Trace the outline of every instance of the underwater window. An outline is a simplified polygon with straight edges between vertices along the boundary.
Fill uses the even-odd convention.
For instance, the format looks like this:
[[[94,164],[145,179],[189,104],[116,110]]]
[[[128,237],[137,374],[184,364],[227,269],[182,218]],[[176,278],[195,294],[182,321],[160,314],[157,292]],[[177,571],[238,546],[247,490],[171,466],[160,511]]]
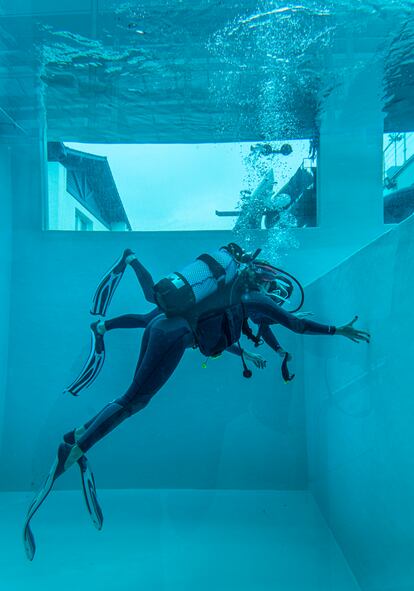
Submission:
[[[414,209],[414,132],[396,132],[384,134],[383,151],[383,184],[384,206],[384,223],[399,223],[413,213]]]
[[[114,231],[229,230],[240,227],[248,229],[263,229],[284,226],[300,227],[316,225],[316,152],[311,141],[294,139],[281,142],[201,144],[83,144],[68,142],[48,142],[48,193],[47,230]]]

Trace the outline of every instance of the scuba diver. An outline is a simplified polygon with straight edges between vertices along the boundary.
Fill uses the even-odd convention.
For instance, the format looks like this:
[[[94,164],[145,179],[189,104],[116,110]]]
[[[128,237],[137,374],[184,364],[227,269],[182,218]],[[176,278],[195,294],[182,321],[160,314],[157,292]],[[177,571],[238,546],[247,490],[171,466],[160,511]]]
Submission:
[[[101,319],[91,324],[91,349],[87,360],[78,378],[64,391],[76,396],[83,389],[90,386],[97,377],[103,366],[105,358],[104,333],[116,329],[127,329],[146,328],[155,317],[164,313],[158,306],[146,314],[128,314],[105,320]],[[120,258],[103,277],[96,291],[91,308],[91,315],[105,316],[111,300],[127,266],[130,265],[133,269],[147,301],[155,304],[154,282],[152,277],[130,249],[126,249]],[[275,299],[280,306],[290,298],[294,288],[292,280],[287,276],[285,271],[283,275],[267,262],[255,260],[256,281],[252,283],[252,289],[266,293]],[[265,342],[287,362],[292,358],[282,347],[270,329],[267,321],[256,314],[250,319],[259,326],[256,338],[250,337],[256,347]],[[263,357],[233,344],[226,351],[253,362],[257,368],[264,368],[267,364]],[[286,382],[293,378],[287,375],[287,371],[282,366],[282,374]],[[303,290],[302,297],[300,308],[303,302]],[[247,323],[244,329],[249,330]]]
[[[130,327],[131,322],[142,322],[145,326],[138,360],[132,383],[124,394],[111,402],[84,424],[66,433],[57,449],[57,456],[43,486],[32,502],[27,512],[23,533],[26,555],[31,561],[37,549],[30,525],[31,520],[50,492],[56,479],[76,463],[80,468],[86,505],[95,526],[101,530],[103,517],[97,498],[94,478],[85,455],[94,445],[128,418],[145,408],[153,397],[166,383],[175,370],[187,348],[198,348],[206,357],[214,357],[231,348],[242,358],[245,378],[252,376],[244,360],[244,352],[239,344],[242,333],[256,344],[260,342],[260,335],[254,335],[248,323],[248,318],[259,324],[259,331],[266,342],[272,342],[267,330],[271,324],[278,323],[299,334],[340,335],[355,342],[371,340],[369,333],[353,328],[357,317],[341,327],[321,324],[305,318],[299,318],[279,305],[286,299],[281,290],[282,279],[277,280],[277,269],[257,259],[260,249],[253,254],[245,253],[237,244],[231,243],[210,254],[202,254],[191,264],[154,284],[151,275],[128,249],[103,278],[94,297],[91,313],[104,316],[117,286],[127,265],[132,265],[148,301],[158,306],[148,314],[121,316],[105,323],[105,328]],[[80,377],[68,390],[73,395],[92,380],[100,366],[100,360],[86,367]],[[102,361],[103,346],[98,322],[93,330],[96,340],[96,357]]]

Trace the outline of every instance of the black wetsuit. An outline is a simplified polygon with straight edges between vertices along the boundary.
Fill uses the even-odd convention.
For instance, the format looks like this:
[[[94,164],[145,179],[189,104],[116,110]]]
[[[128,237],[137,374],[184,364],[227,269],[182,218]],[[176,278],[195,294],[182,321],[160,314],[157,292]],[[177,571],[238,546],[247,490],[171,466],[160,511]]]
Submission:
[[[157,307],[145,314],[128,314],[104,321],[106,331],[117,329],[146,328],[151,321],[157,316],[162,314],[162,310]],[[257,311],[249,317],[259,328],[257,336],[265,341],[268,346],[272,348],[276,353],[283,349],[269,326],[276,323],[271,318]],[[154,282],[150,273],[137,259],[133,259],[130,264],[136,275],[147,301],[151,303],[156,303],[154,292]],[[222,307],[225,298],[215,296],[216,301],[210,300],[199,304],[193,311],[193,320],[208,311]],[[237,355],[241,355],[241,348],[237,345],[232,345],[226,350]],[[227,292],[225,297],[232,300],[235,295]],[[241,296],[240,292],[237,296]]]
[[[85,424],[83,434],[76,440],[82,452],[87,452],[93,445],[127,418],[145,407],[153,397],[168,380],[178,365],[186,349],[197,345],[202,349],[204,345],[200,340],[200,328],[206,319],[211,319],[216,314],[220,321],[215,324],[217,331],[217,341],[221,338],[220,327],[224,326],[228,337],[217,344],[222,351],[233,345],[240,339],[242,318],[262,319],[261,325],[267,326],[272,323],[278,323],[297,333],[326,334],[334,334],[336,328],[305,319],[300,319],[284,310],[264,294],[256,292],[243,293],[237,292],[236,296],[232,292],[233,312],[228,320],[229,304],[227,294],[221,295],[216,294],[210,299],[205,301],[187,318],[179,316],[168,319],[158,308],[145,315],[126,315],[104,322],[107,328],[127,328],[145,326],[140,353],[133,380],[125,394],[108,404],[94,417]],[[144,292],[153,301],[153,292],[147,282]],[[143,268],[141,264],[137,276],[141,284]],[[220,307],[220,300],[227,301],[226,307]],[[72,432],[66,435],[67,442],[74,436]],[[233,329],[228,329],[228,322],[233,322]],[[146,271],[145,282],[150,276]]]

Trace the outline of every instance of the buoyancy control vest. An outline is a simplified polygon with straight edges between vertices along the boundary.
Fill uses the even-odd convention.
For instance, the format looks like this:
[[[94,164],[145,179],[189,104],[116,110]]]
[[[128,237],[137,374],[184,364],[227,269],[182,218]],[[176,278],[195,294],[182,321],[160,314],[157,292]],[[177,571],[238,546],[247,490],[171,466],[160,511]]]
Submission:
[[[207,357],[219,355],[229,347],[239,341],[242,332],[244,317],[244,312],[242,304],[237,304],[220,311],[214,311],[199,318],[194,330],[194,335],[200,352]]]
[[[228,287],[236,280],[240,264],[226,247],[222,247],[210,254],[202,254],[194,261],[179,271],[173,273],[158,282],[154,287],[155,298],[159,307],[168,317],[187,314],[196,305],[223,289]]]

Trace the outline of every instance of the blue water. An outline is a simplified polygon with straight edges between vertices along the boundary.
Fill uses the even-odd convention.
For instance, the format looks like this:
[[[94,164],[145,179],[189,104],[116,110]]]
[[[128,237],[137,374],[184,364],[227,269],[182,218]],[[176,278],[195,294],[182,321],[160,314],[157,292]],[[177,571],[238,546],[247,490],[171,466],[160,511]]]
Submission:
[[[189,590],[398,591],[414,589],[413,493],[412,311],[414,175],[411,159],[413,54],[411,2],[250,2],[189,1],[92,3],[4,2],[0,5],[0,177],[2,181],[0,335],[0,588],[8,591],[68,589],[183,591]],[[245,380],[238,357],[227,354],[207,362],[198,350],[188,350],[171,378],[143,411],[127,420],[88,452],[105,520],[101,532],[94,527],[86,510],[77,466],[62,475],[32,521],[37,548],[33,562],[26,560],[21,531],[28,506],[44,481],[63,434],[91,418],[110,401],[124,394],[130,385],[141,346],[142,330],[118,330],[105,335],[106,360],[98,379],[76,398],[62,392],[80,372],[89,352],[90,303],[100,278],[125,248],[131,248],[157,280],[233,240],[252,250],[262,246],[266,258],[297,276],[305,287],[305,310],[322,323],[342,326],[358,314],[357,326],[372,333],[371,344],[357,344],[338,336],[303,336],[278,326],[274,330],[291,359],[294,380],[285,385],[280,372],[281,360],[271,349],[260,346],[267,368],[251,367],[254,377]],[[47,159],[49,142],[83,145],[139,144],[155,155],[144,184],[133,156],[123,162],[122,182],[91,184],[100,176],[87,159]],[[286,163],[300,153],[298,166],[315,168],[316,209],[286,210],[269,229],[277,198],[286,205]],[[128,268],[109,307],[108,316],[148,312],[151,308]],[[127,187],[147,225],[128,232],[116,216]],[[214,230],[206,216],[235,207],[243,212]],[[218,151],[223,143],[239,159],[230,173]],[[294,155],[270,155],[250,147],[269,145],[275,151],[288,142]],[[175,144],[188,156],[188,167],[171,166]],[[218,202],[201,178],[226,188]],[[271,169],[275,183],[269,190],[254,192]],[[311,151],[310,159],[296,147],[299,140]],[[101,179],[108,179],[109,169],[100,159]],[[205,162],[198,159],[207,143]],[[245,339],[242,347],[257,352]]]

